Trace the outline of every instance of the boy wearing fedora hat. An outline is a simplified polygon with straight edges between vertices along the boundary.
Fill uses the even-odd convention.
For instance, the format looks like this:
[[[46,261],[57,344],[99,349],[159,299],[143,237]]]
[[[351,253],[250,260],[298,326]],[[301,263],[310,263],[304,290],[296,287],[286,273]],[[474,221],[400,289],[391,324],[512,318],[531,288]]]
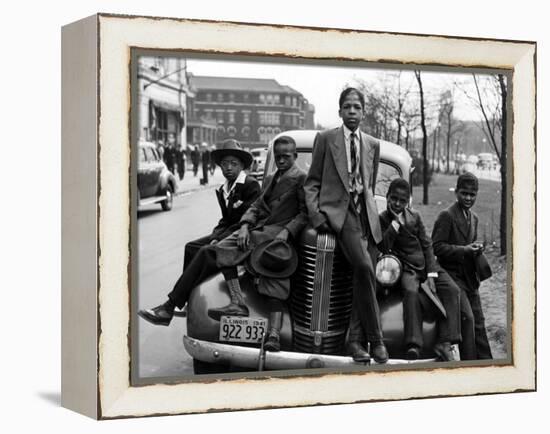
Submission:
[[[254,250],[253,268],[260,277],[258,288],[259,292],[271,297],[270,331],[266,349],[278,350],[278,336],[282,319],[282,306],[279,301],[288,298],[290,288],[289,273],[292,267],[276,270],[281,264],[277,265],[273,263],[277,255],[281,258],[284,251],[288,249],[288,238],[295,239],[308,221],[303,186],[307,174],[294,164],[297,156],[295,140],[288,136],[281,136],[273,143],[273,154],[277,171],[265,178],[261,195],[250,207],[242,217],[240,229],[216,245],[217,255],[217,264],[224,272],[231,298],[231,304],[218,309],[211,309],[208,314],[215,319],[224,315],[249,314],[240,290],[236,266],[244,261]],[[266,247],[258,248],[264,242]],[[261,261],[257,260],[258,256],[263,257]]]
[[[194,287],[220,270],[226,280],[231,302],[226,306],[216,309],[210,309],[208,315],[215,319],[220,319],[222,315],[248,316],[248,311],[240,285],[236,268],[246,260],[256,246],[264,242],[276,240],[288,241],[289,237],[295,239],[307,222],[303,185],[307,175],[294,164],[296,157],[296,144],[291,137],[283,136],[274,141],[273,150],[277,171],[265,179],[261,194],[240,219],[240,229],[213,245],[201,247],[193,259],[177,281],[166,302],[154,308],[137,312],[141,317],[155,324],[168,326],[173,316],[175,307],[183,308],[187,301]],[[279,281],[265,274],[262,276],[271,279],[267,284],[281,286],[288,284],[287,293],[289,289],[289,281]],[[272,327],[280,329],[280,316],[272,319]],[[270,248],[271,254],[281,251],[280,243]]]
[[[449,274],[461,290],[461,309],[463,313],[462,328],[463,339],[460,348],[461,360],[492,359],[492,355],[485,327],[485,321],[479,294],[480,276],[476,263],[482,254],[484,247],[481,243],[476,242],[477,238],[478,217],[471,209],[475,203],[478,191],[478,178],[471,173],[467,172],[458,176],[455,190],[456,202],[448,208],[440,213],[435,222],[432,234],[434,251],[440,264]],[[465,330],[472,330],[471,334]]]
[[[383,253],[392,253],[400,259],[403,268],[400,283],[403,294],[403,311],[405,342],[407,349],[407,358],[413,360],[418,358],[423,344],[422,322],[423,318],[420,291],[421,283],[426,282],[429,291],[428,298],[439,297],[441,301],[436,298],[436,302],[443,305],[445,314],[439,321],[439,338],[434,350],[441,360],[447,361],[455,359],[450,346],[461,341],[459,288],[444,270],[437,263],[434,255],[431,238],[427,235],[420,213],[408,207],[410,196],[410,185],[404,178],[396,178],[390,183],[387,194],[387,209],[380,214],[380,221],[384,239],[378,246]]]
[[[249,168],[253,159],[252,155],[243,149],[237,140],[229,139],[223,142],[220,148],[211,152],[212,159],[221,169],[226,181],[215,191],[222,217],[210,234],[187,243],[185,247],[184,264],[184,270],[202,246],[216,243],[226,237],[239,228],[239,222],[243,214],[260,194],[261,188],[257,180],[253,177],[246,174],[245,170]]]

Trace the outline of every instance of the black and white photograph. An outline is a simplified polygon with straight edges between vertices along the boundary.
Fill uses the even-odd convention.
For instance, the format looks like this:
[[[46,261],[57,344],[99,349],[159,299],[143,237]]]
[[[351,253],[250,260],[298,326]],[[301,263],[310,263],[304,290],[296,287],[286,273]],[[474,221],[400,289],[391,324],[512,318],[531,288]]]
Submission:
[[[273,375],[307,373],[500,365],[511,364],[511,192],[510,188],[511,118],[510,71],[468,68],[396,66],[345,61],[322,62],[280,58],[141,51],[132,53],[131,104],[132,261],[131,372],[134,384],[209,378],[204,375]]]

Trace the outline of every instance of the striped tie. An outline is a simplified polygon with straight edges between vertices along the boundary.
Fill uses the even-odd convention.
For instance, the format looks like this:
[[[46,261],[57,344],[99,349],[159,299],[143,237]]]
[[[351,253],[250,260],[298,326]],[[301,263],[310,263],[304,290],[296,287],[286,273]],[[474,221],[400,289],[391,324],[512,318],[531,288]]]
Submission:
[[[354,206],[359,215],[361,211],[361,204],[359,195],[357,191],[358,162],[356,145],[355,144],[355,133],[350,134],[350,145],[351,167],[351,175],[352,181],[351,186],[352,194],[352,198]]]

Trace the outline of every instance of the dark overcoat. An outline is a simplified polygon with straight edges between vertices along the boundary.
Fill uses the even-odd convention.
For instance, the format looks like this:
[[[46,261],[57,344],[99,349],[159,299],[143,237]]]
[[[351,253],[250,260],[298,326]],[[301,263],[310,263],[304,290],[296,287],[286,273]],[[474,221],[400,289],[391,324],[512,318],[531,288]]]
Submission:
[[[439,214],[434,224],[432,237],[434,252],[440,265],[453,277],[465,282],[471,290],[478,289],[480,283],[476,270],[473,256],[465,254],[465,246],[476,241],[477,235],[478,217],[474,212],[470,211],[470,222],[467,221],[465,216],[457,202]]]
[[[273,240],[285,227],[290,234],[289,243],[295,241],[301,231],[307,223],[307,214],[303,186],[307,174],[294,164],[274,183],[274,174],[267,177],[264,182],[261,194],[242,216],[239,224],[248,223],[250,231],[250,239],[248,248],[243,250],[237,247],[235,242],[236,232],[226,239],[216,244],[216,258],[218,268],[240,265],[250,254],[255,247],[263,242]],[[288,295],[290,288],[289,279],[281,279],[276,285],[277,289],[276,298],[284,298]],[[266,285],[258,290],[266,295],[271,295],[269,287],[269,279],[261,279]],[[281,296],[281,284],[283,285],[286,296]]]
[[[421,276],[426,277],[427,273],[439,271],[435,258],[431,239],[427,234],[421,216],[417,211],[407,208],[403,211],[405,223],[397,232],[391,224],[393,216],[387,209],[380,214],[380,221],[383,234],[383,240],[378,246],[380,251],[384,253],[394,253],[404,264],[416,271],[419,271]]]

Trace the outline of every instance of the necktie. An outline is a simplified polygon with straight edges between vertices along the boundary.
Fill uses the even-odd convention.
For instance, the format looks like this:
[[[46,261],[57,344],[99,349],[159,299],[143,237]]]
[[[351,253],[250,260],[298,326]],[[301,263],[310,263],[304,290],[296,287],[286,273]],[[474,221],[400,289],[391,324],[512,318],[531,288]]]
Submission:
[[[352,184],[351,182],[352,197],[353,203],[356,210],[359,215],[361,208],[360,198],[357,190],[357,186],[358,164],[357,151],[355,143],[355,133],[351,133],[350,138],[351,176]]]

